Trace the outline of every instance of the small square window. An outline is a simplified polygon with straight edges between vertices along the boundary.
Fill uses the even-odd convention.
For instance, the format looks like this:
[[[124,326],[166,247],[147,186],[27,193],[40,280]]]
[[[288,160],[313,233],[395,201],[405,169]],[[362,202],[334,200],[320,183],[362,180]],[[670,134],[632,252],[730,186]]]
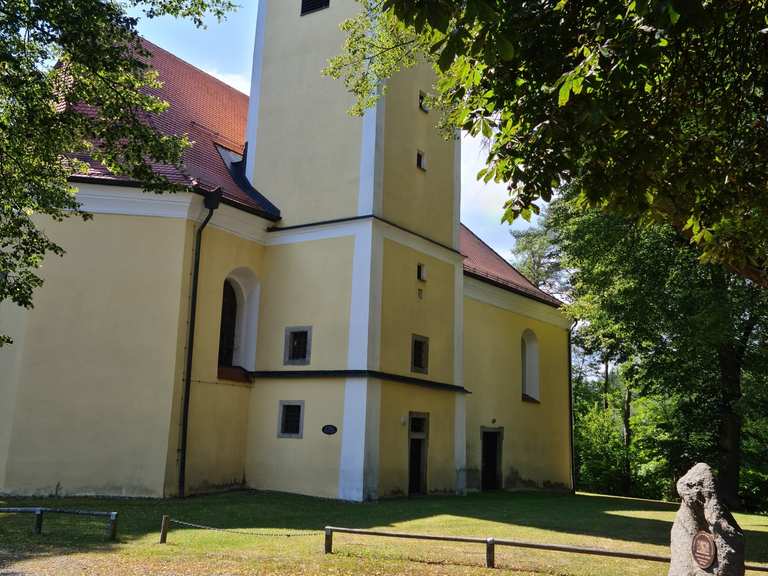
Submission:
[[[278,437],[289,438],[303,438],[303,425],[304,401],[280,401],[279,406],[279,414]]]
[[[422,282],[426,282],[427,276],[426,269],[426,265],[425,265],[421,263],[417,264],[417,279]]]
[[[290,327],[285,330],[284,365],[306,365],[310,364],[311,357],[312,327]]]
[[[427,337],[417,335],[413,335],[412,340],[412,362],[411,371],[425,374],[428,373],[429,341]]]
[[[417,154],[416,161],[417,167],[423,171],[426,171],[427,167],[426,156],[424,152],[418,149]]]
[[[420,91],[419,94],[419,106],[420,110],[426,113],[427,113],[431,110],[430,109],[427,103],[428,96],[427,95],[424,91]]]
[[[316,11],[324,9],[329,7],[330,0],[302,0],[301,7],[301,14],[302,16]]]

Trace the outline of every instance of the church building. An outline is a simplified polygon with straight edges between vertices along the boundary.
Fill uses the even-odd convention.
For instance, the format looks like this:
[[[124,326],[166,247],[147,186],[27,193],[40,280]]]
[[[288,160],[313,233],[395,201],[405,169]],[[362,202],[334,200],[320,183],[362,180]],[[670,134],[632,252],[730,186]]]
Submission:
[[[67,251],[63,258],[49,256],[40,270],[46,284],[35,293],[33,310],[0,303],[0,331],[15,340],[0,349],[0,495],[94,495],[168,497],[240,487],[358,501],[408,495],[502,489],[571,489],[573,485],[569,364],[569,323],[556,299],[537,288],[460,222],[460,140],[445,140],[435,127],[439,116],[424,103],[435,79],[428,65],[403,71],[388,81],[387,94],[360,119],[347,114],[353,101],[341,82],[320,75],[328,60],[340,51],[344,37],[338,25],[360,8],[354,0],[259,0],[250,97],[147,42],[163,86],[157,92],[171,107],[152,122],[165,134],[188,134],[194,144],[184,157],[184,170],[155,166],[188,192],[156,195],[92,162],[88,173],[72,178],[82,209],[95,215],[92,221],[40,222],[48,234]]]

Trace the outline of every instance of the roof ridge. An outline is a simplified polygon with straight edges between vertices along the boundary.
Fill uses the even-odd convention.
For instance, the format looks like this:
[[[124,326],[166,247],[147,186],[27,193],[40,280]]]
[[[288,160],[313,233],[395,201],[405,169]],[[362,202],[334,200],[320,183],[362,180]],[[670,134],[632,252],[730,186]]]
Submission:
[[[166,49],[152,42],[143,36],[140,36],[141,42],[150,46],[154,49],[156,49],[200,73],[220,84],[238,95],[246,99],[249,99],[249,95],[242,92],[236,88],[197,66],[183,59]],[[153,53],[151,49],[149,53]]]

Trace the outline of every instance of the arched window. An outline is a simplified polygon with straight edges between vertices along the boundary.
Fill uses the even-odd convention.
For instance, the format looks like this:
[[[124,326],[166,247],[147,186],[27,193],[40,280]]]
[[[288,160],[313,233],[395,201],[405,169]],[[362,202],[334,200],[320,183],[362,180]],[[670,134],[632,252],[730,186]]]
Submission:
[[[260,298],[260,284],[255,274],[249,268],[237,268],[229,273],[223,283],[221,306],[221,319],[219,339],[218,365],[222,367],[237,367],[249,371],[255,371]]]
[[[225,280],[223,288],[222,308],[221,319],[219,345],[219,357],[218,362],[220,366],[233,366],[234,360],[237,325],[238,313],[238,305],[236,292],[230,280]]]
[[[539,357],[538,340],[534,332],[530,330],[525,330],[522,335],[521,340],[521,365],[522,387],[522,394],[523,400],[535,401],[539,401],[540,397],[539,374]]]

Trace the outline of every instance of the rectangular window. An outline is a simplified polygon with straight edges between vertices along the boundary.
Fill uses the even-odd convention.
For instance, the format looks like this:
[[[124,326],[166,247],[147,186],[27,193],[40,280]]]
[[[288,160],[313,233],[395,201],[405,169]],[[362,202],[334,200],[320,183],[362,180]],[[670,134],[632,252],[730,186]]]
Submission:
[[[280,401],[279,406],[279,418],[278,437],[287,438],[303,438],[303,425],[304,401]]]
[[[429,340],[427,337],[416,335],[412,335],[412,362],[411,371],[425,374],[428,373]]]
[[[425,265],[421,263],[417,264],[417,278],[419,281],[426,282],[427,277],[426,270],[426,265]]]
[[[301,14],[302,16],[316,11],[324,9],[329,7],[330,0],[302,0],[301,7]]]
[[[306,365],[310,364],[311,356],[312,332],[312,327],[287,327],[285,333],[284,358],[284,365]]]
[[[427,103],[427,95],[424,91],[420,91],[419,94],[419,106],[420,110],[426,113],[430,111],[429,107]]]
[[[416,163],[418,168],[423,171],[426,171],[427,167],[426,156],[424,152],[420,150],[417,151]]]

